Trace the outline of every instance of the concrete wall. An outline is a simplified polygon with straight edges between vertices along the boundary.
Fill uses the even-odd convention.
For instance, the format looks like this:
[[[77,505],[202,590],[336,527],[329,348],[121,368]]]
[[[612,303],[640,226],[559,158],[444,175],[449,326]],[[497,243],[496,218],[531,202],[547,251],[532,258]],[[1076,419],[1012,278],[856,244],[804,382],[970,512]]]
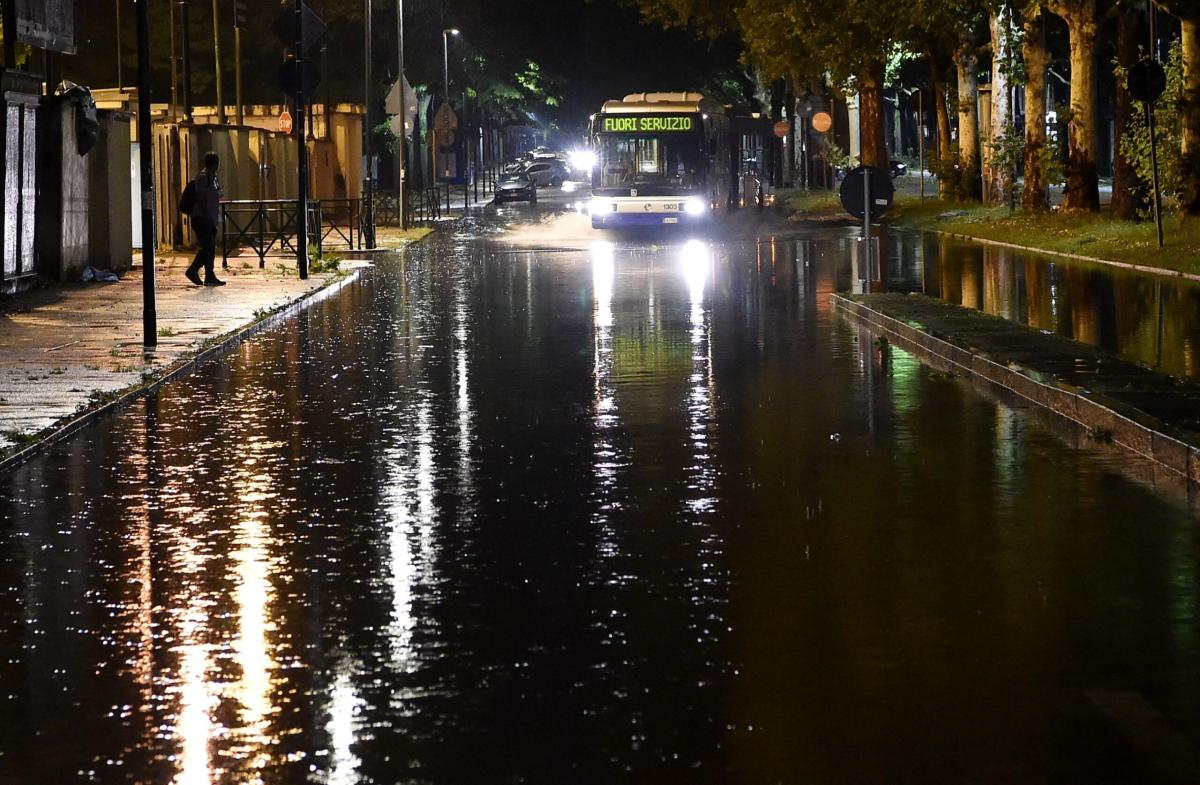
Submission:
[[[129,176],[131,161],[130,141],[132,117],[127,114],[100,110],[98,117],[101,128],[100,141],[87,157],[89,185],[89,263],[94,267],[122,271],[132,267],[132,205]]]
[[[39,154],[39,169],[42,186],[38,203],[36,237],[39,273],[55,280],[70,280],[78,277],[89,263],[89,168],[87,159],[78,154],[75,126],[75,106],[67,102],[50,99],[40,107],[41,143]]]

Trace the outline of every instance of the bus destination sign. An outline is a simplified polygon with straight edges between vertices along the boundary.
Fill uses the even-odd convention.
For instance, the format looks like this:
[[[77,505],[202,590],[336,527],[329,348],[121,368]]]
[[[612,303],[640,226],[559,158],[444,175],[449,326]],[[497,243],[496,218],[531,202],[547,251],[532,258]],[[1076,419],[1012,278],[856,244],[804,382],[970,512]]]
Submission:
[[[632,134],[686,133],[695,130],[695,118],[691,115],[616,115],[602,117],[601,133]]]

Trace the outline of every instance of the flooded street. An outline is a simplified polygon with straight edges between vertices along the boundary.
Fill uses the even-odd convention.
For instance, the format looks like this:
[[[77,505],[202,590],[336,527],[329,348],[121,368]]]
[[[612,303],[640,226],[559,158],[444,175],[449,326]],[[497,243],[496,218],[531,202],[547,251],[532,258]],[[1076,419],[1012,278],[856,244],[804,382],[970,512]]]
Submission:
[[[847,232],[724,241],[638,238],[524,246],[502,242],[499,221],[483,218],[409,249],[304,312],[10,473],[0,485],[0,783],[885,783],[1174,783],[1171,754],[1145,741],[1145,712],[1162,720],[1150,736],[1194,748],[1200,740],[1200,534],[1188,506],[1125,478],[1117,453],[1076,450],[1025,409],[990,399],[857,331],[831,310],[828,294],[853,286]],[[886,278],[893,289],[977,296],[1048,330],[1093,323],[1036,299],[1027,270],[1018,290],[971,275],[949,250],[934,273],[921,240],[897,244]],[[1158,335],[1179,375],[1197,376],[1180,318]],[[1115,349],[1152,351],[1143,327],[1110,333]],[[1174,290],[1160,304],[1194,297]]]

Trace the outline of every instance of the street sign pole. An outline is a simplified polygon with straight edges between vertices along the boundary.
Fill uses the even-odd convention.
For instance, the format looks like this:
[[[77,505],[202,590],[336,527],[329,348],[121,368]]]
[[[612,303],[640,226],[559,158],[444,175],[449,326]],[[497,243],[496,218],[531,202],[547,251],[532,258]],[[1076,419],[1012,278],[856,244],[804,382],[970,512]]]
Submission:
[[[398,195],[399,223],[402,232],[407,230],[407,185],[406,181],[407,171],[407,129],[406,125],[407,111],[407,101],[405,85],[405,72],[403,10],[403,0],[396,0],[397,8],[396,12],[398,51],[398,65],[401,117],[401,131],[398,142]]]
[[[865,263],[864,272],[867,282],[870,283],[872,266],[871,211],[872,206],[871,197],[871,178],[872,170],[868,167],[863,167],[864,201],[863,233],[864,237],[864,255]]]
[[[309,273],[308,244],[308,217],[307,212],[308,190],[308,161],[306,131],[307,110],[304,83],[304,7],[303,0],[294,0],[295,12],[295,35],[294,56],[296,67],[295,94],[295,126],[297,142],[298,166],[298,206],[296,222],[297,226],[297,262],[299,277],[303,280],[307,279]]]
[[[923,106],[923,89],[918,88],[918,120],[919,154],[920,196],[922,202],[925,198],[925,116]]]
[[[141,195],[142,261],[143,283],[143,344],[146,349],[154,349],[157,344],[155,257],[154,189],[150,91],[151,75],[149,41],[149,0],[137,0],[138,88],[138,133]]]
[[[372,68],[373,9],[371,0],[365,0],[364,35],[365,63],[364,76],[364,151],[366,162],[366,174],[364,198],[364,205],[362,213],[363,227],[363,238],[368,248],[375,248],[374,205],[374,158],[372,148],[373,131],[370,121],[371,92],[373,75]]]

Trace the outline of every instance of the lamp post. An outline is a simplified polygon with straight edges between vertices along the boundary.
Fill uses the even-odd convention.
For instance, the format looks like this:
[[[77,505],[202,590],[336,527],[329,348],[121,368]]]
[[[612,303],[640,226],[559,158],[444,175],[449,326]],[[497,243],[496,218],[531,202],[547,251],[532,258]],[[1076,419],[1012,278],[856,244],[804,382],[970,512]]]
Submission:
[[[443,29],[442,33],[443,37],[444,67],[444,97],[446,102],[449,103],[450,94],[449,89],[448,56],[448,40],[450,35],[457,36],[461,33],[458,29],[450,28],[452,29]]]

